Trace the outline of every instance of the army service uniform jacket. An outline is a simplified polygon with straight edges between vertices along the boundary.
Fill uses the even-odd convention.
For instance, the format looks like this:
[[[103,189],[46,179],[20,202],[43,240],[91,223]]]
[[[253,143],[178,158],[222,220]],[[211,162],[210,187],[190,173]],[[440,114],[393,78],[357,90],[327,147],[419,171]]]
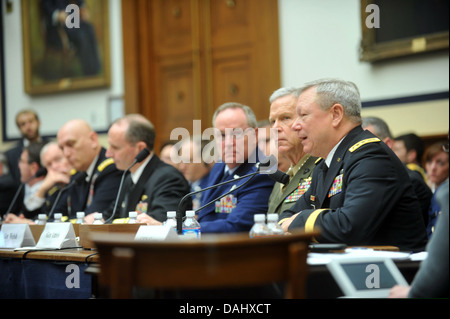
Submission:
[[[326,172],[325,161],[321,161],[315,168],[310,188],[292,208],[283,212],[280,217],[280,223],[286,218],[300,212],[290,225],[289,230],[303,226],[307,232],[317,228],[321,233],[315,240],[326,243],[344,243],[348,245],[391,245],[408,250],[412,249],[419,250],[424,248],[427,238],[419,203],[406,170],[404,166],[392,150],[371,133],[357,126],[343,139],[336,151],[329,167]]]

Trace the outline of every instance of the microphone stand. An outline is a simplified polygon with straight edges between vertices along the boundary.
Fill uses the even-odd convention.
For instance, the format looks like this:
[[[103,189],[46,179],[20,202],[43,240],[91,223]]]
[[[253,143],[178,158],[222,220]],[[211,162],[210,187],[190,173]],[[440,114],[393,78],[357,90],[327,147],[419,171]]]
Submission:
[[[113,220],[114,216],[115,216],[119,199],[122,189],[125,176],[134,165],[141,162],[150,155],[150,151],[146,148],[144,148],[144,149],[140,151],[131,165],[123,172],[119,186],[118,192],[114,206],[113,211],[111,215],[105,222],[105,224],[106,224]]]
[[[257,171],[240,177],[231,179],[202,189],[197,191],[192,192],[187,194],[180,200],[177,211],[176,215],[177,219],[177,232],[180,236],[182,233],[182,213],[181,208],[187,198],[191,197],[191,196],[205,191],[210,189],[219,187],[226,184],[250,177],[249,179],[242,184],[226,193],[222,195],[210,202],[197,209],[196,212],[208,206],[216,201],[248,183],[254,176],[260,173],[258,169]]]

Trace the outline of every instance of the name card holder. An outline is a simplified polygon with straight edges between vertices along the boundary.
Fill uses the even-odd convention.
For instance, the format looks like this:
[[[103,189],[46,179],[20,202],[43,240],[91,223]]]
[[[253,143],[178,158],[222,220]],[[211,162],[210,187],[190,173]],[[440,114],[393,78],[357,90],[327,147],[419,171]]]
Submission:
[[[76,247],[78,246],[75,235],[74,229],[72,223],[68,222],[64,223],[47,223],[43,231],[37,244],[36,243],[36,248],[46,248],[59,249],[63,248]]]
[[[24,250],[28,249],[31,250],[54,249],[58,249],[74,247],[78,247],[73,226],[71,222],[66,222],[62,223],[47,223],[42,233],[36,246],[32,247],[23,247],[15,250]]]
[[[178,240],[179,238],[173,227],[169,226],[156,226],[142,225],[138,230],[134,239],[144,241],[155,241],[174,240]]]
[[[0,248],[18,248],[26,246],[32,246],[37,245],[33,237],[32,233],[28,224],[3,224],[1,228],[0,235]]]

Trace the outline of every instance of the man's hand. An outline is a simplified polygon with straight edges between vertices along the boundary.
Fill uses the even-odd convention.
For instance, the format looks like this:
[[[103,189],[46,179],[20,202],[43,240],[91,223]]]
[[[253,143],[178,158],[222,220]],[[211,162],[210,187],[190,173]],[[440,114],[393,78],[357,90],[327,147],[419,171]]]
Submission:
[[[301,213],[296,213],[298,214],[295,214],[288,219],[284,221],[281,225],[281,228],[286,232],[288,232],[288,229],[293,220]]]

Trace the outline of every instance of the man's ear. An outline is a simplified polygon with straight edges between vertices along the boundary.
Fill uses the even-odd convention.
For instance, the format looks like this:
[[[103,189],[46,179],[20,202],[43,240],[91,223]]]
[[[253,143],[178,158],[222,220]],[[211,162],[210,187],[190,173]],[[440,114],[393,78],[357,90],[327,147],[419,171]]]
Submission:
[[[337,127],[341,122],[344,117],[344,109],[342,105],[337,103],[330,108],[330,110],[332,118],[332,125],[335,127]]]
[[[408,151],[406,155],[407,161],[407,163],[413,163],[417,161],[420,162],[421,159],[417,159],[417,154],[416,150],[411,149],[411,150]]]

